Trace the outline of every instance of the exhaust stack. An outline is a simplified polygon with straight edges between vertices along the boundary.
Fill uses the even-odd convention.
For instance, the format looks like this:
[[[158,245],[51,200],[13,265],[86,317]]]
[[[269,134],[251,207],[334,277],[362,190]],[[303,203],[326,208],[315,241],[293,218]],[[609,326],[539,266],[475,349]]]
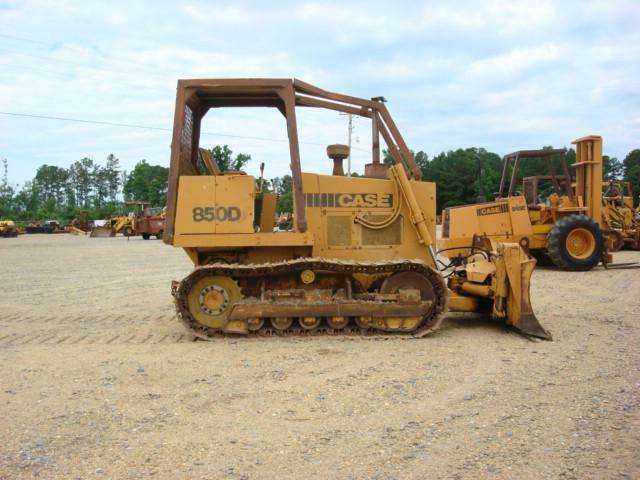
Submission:
[[[329,158],[333,160],[333,171],[332,175],[337,176],[344,176],[344,172],[343,163],[344,159],[348,158],[350,151],[349,147],[347,145],[339,144],[335,144],[327,146],[327,154]]]

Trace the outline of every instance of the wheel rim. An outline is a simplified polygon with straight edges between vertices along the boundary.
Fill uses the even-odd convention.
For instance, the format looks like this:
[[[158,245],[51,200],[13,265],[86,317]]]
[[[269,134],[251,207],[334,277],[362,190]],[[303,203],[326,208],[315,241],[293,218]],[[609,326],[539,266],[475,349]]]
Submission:
[[[302,328],[306,330],[312,330],[316,329],[320,325],[321,319],[320,317],[302,317],[299,319],[299,323]]]
[[[264,323],[264,319],[260,317],[255,317],[247,320],[247,324],[249,331],[257,331],[261,329],[263,327]]]
[[[188,296],[189,311],[198,322],[206,326],[214,328],[222,328],[225,324],[232,306],[242,297],[240,289],[236,282],[232,278],[221,276],[203,277],[195,283],[191,289]]]
[[[336,317],[331,317],[327,318],[327,322],[330,327],[334,329],[342,329],[346,327],[349,321],[348,317],[340,316],[334,316]]]
[[[423,300],[435,300],[436,295],[432,284],[427,278],[415,272],[399,272],[385,279],[380,289],[380,293],[396,293],[401,289],[416,289],[420,291],[422,301]]]
[[[293,322],[293,318],[289,317],[273,317],[275,318],[271,318],[271,323],[273,327],[277,330],[286,330],[290,328]]]
[[[581,259],[589,258],[594,252],[596,247],[596,243],[594,235],[590,230],[583,228],[577,228],[568,233],[565,244],[567,252],[574,258]]]
[[[380,289],[380,293],[397,293],[402,289],[414,289],[420,291],[420,296],[422,301],[435,301],[436,296],[433,284],[424,276],[416,272],[407,271],[394,274],[385,279]],[[422,317],[389,317],[385,319],[374,319],[373,327],[384,329],[388,329],[394,331],[410,331],[416,329],[421,323]]]

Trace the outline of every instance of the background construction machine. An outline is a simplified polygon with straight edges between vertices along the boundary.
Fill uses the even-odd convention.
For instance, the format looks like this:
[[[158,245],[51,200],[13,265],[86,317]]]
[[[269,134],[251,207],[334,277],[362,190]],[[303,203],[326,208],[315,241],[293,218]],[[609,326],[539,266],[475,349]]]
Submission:
[[[598,136],[587,136],[574,141],[576,148],[576,161],[572,164],[573,174],[563,160],[561,173],[556,172],[551,157],[563,154],[563,150],[546,149],[518,151],[505,156],[500,188],[495,201],[445,209],[443,213],[443,233],[440,245],[453,251],[457,245],[465,245],[474,235],[482,234],[499,241],[518,242],[524,250],[538,258],[549,259],[558,267],[568,270],[590,270],[602,260],[610,261],[606,248],[602,211],[602,138]],[[521,191],[517,191],[519,166],[523,161],[542,158],[547,160],[547,174],[523,178]]]
[[[62,226],[57,220],[48,220],[46,221],[38,221],[32,222],[28,225],[25,228],[26,233],[31,234],[43,233],[52,234],[66,233],[66,230]]]
[[[104,225],[94,227],[91,232],[91,237],[113,237],[120,233],[126,237],[141,235],[144,240],[149,240],[152,235],[159,239],[161,238],[164,230],[164,209],[160,207],[151,208],[149,202],[141,201],[128,201],[124,204],[129,207],[133,206],[134,211],[127,214],[115,215],[106,221]]]
[[[148,240],[154,235],[157,239],[161,239],[165,228],[165,209],[161,207],[150,207],[147,205],[140,214],[135,216],[134,233],[138,235],[141,235],[144,240]]]
[[[10,220],[0,220],[0,237],[17,237],[19,232],[17,227],[14,221]]]
[[[208,338],[222,333],[249,334],[324,332],[341,333],[391,332],[423,336],[438,328],[447,310],[490,313],[525,333],[549,339],[549,334],[538,322],[529,303],[529,280],[536,261],[528,258],[518,244],[468,238],[466,256],[449,265],[435,251],[435,183],[420,181],[422,175],[380,96],[370,100],[325,91],[301,81],[288,79],[178,80],[169,181],[165,243],[184,249],[197,269],[172,287],[179,319],[197,336]],[[294,205],[292,229],[274,232],[275,194],[265,191],[259,196],[255,178],[242,172],[221,172],[213,160],[198,155],[201,119],[212,107],[275,107],[283,114],[288,134]],[[372,120],[372,162],[366,165],[364,177],[343,177],[344,146],[332,146],[326,150],[333,161],[333,176],[301,172],[296,110],[300,106],[321,108],[358,115]],[[390,168],[380,163],[380,134],[384,140],[395,162]],[[446,272],[446,280],[439,268],[441,264]]]
[[[615,252],[625,247],[636,250],[640,250],[640,219],[639,210],[634,209],[633,193],[631,183],[629,182],[611,180],[603,198],[603,217],[609,238],[610,251]]]

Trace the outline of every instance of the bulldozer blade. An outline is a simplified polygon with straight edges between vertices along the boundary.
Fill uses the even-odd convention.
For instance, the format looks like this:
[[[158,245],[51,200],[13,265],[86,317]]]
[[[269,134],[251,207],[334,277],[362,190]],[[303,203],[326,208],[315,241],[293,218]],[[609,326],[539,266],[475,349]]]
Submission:
[[[530,336],[532,336],[546,340],[553,340],[551,333],[542,327],[534,313],[528,314],[522,315],[520,321],[518,325],[513,325],[511,326],[521,333]]]
[[[91,230],[90,237],[91,238],[102,238],[113,237],[116,235],[115,234],[114,230],[110,227],[95,227]]]
[[[533,336],[547,340],[552,340],[552,335],[541,325],[533,311],[530,298],[530,279],[536,264],[536,260],[528,257],[518,244],[502,244],[502,253],[504,257],[506,270],[509,286],[507,300],[507,323],[523,334]]]

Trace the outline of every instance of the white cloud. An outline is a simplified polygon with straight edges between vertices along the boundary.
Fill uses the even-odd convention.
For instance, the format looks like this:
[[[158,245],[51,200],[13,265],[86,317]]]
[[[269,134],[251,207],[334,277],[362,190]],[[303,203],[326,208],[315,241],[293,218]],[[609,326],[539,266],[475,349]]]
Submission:
[[[0,36],[0,110],[130,123],[171,128],[176,78],[261,76],[298,77],[325,88],[365,97],[384,95],[389,99],[389,107],[411,147],[432,153],[460,146],[484,146],[501,153],[518,148],[549,144],[566,145],[576,135],[593,132],[604,135],[607,152],[619,156],[639,146],[640,74],[640,7],[633,1],[555,2],[550,1],[428,2],[292,2],[191,2],[183,6],[170,2],[50,2],[31,0],[0,8],[0,34],[27,38],[23,41]],[[40,163],[68,164],[86,155],[100,160],[114,151],[127,169],[143,157],[154,163],[168,164],[170,133],[0,116],[0,157],[8,157],[13,181],[28,180]],[[207,130],[228,134],[282,139],[285,135],[282,119],[255,111],[209,116]],[[267,159],[269,176],[284,174],[288,167],[286,143],[207,136],[206,142],[227,143],[236,151],[249,151],[257,162]],[[346,119],[330,113],[311,112],[299,115],[302,141],[324,144],[346,140]],[[313,168],[329,168],[323,146],[302,144],[303,162]],[[368,126],[365,120],[357,122],[356,133],[362,140],[352,158],[359,167],[368,161]]]

